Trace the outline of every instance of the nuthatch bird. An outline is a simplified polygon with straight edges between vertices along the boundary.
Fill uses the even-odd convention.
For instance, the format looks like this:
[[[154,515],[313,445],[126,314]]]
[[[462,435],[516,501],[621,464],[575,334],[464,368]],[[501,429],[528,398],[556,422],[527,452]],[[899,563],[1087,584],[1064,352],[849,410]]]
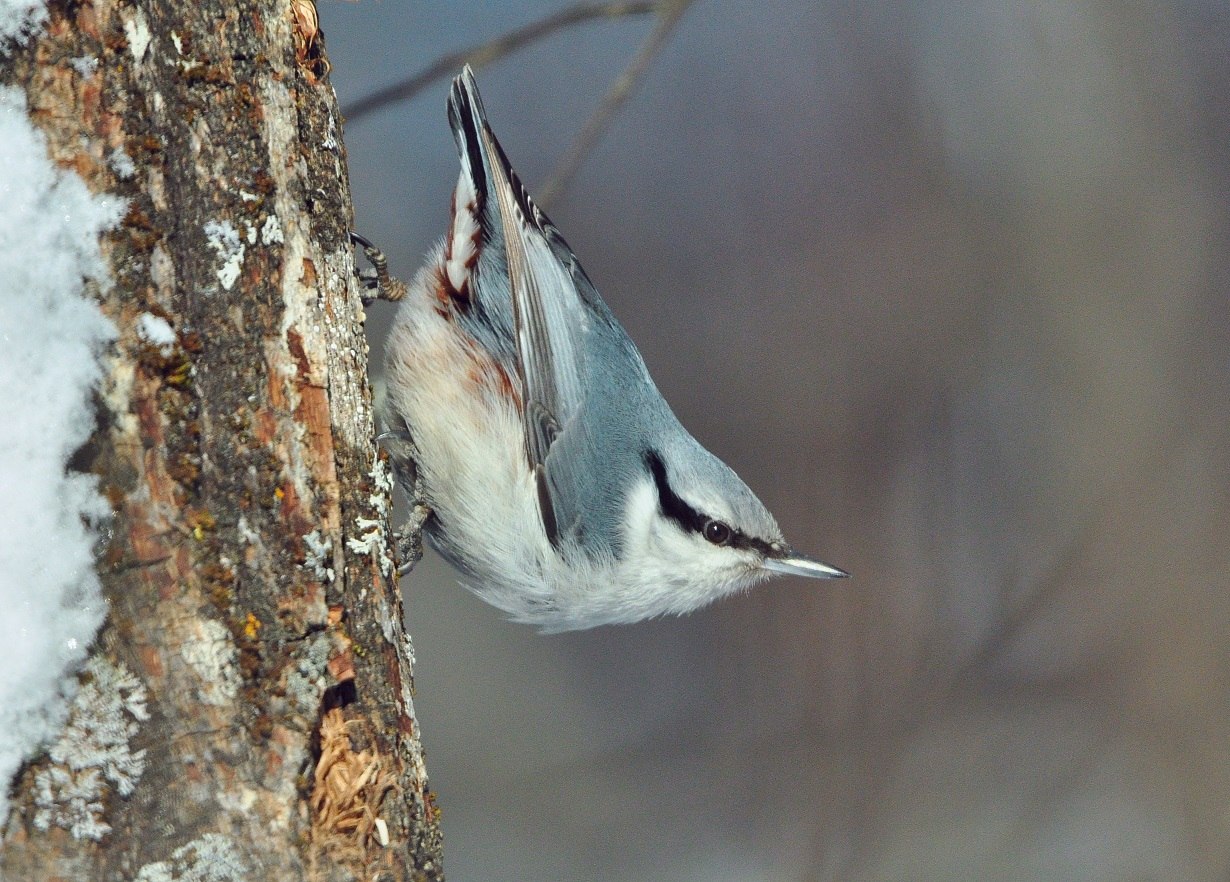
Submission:
[[[778,573],[832,579],[847,573],[797,552],[785,540],[773,516],[735,473],[687,433],[657,389],[635,345],[606,306],[561,234],[529,197],[491,130],[469,66],[452,84],[447,113],[462,161],[448,233],[407,288],[386,347],[383,422],[404,443],[392,445],[394,465],[404,485],[416,483],[431,514],[423,529],[431,544],[463,573],[469,588],[513,618],[555,632],[688,612]]]

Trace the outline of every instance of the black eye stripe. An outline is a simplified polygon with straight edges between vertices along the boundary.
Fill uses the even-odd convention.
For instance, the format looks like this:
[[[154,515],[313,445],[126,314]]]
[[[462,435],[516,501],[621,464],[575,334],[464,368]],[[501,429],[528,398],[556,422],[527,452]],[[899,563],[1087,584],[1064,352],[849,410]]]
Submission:
[[[699,533],[708,519],[703,516],[678,496],[669,485],[664,464],[660,456],[656,451],[651,450],[645,453],[645,461],[652,475],[657,491],[660,507],[664,515],[673,520],[684,530]]]
[[[668,480],[664,463],[657,451],[649,450],[644,455],[644,460],[653,478],[659,499],[659,506],[664,515],[677,523],[682,529],[704,536],[706,525],[715,520],[699,513],[673,491]],[[730,531],[730,538],[721,544],[727,547],[755,550],[767,557],[775,554],[770,543],[760,539],[747,536],[736,528],[727,526]]]

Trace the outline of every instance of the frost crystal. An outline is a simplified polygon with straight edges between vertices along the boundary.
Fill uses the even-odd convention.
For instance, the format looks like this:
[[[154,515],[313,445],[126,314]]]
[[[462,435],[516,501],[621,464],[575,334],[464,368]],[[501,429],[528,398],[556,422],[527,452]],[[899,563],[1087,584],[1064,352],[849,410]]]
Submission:
[[[145,750],[131,751],[129,743],[138,730],[138,723],[148,719],[145,687],[128,669],[96,655],[85,666],[83,673],[86,678],[71,706],[68,723],[48,753],[53,765],[35,774],[35,827],[45,831],[54,826],[65,828],[77,839],[101,839],[111,828],[102,820],[103,800],[111,786],[124,797],[132,793],[144,770]]]

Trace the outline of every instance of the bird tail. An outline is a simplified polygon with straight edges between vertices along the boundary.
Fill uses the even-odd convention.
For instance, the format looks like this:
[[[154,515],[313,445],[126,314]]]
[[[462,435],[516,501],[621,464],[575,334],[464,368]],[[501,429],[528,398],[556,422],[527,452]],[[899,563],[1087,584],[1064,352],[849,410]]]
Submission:
[[[468,63],[453,81],[448,102],[448,117],[458,149],[464,175],[469,179],[477,197],[476,214],[481,216],[485,208],[485,202],[489,192],[489,176],[487,172],[487,161],[483,145],[483,132],[489,129],[484,108],[471,68]]]

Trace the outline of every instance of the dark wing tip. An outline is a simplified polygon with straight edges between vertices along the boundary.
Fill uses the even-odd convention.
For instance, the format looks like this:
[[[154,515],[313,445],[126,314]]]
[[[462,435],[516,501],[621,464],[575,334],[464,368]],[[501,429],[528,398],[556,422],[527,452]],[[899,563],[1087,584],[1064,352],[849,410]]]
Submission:
[[[471,67],[467,64],[459,75],[453,80],[448,101],[448,118],[462,161],[480,199],[488,190],[483,160],[483,149],[481,132],[486,123],[485,111]]]
[[[486,121],[485,111],[472,69],[467,63],[459,75],[454,78],[450,91],[449,104],[450,119],[454,114],[476,118],[480,121]]]
[[[566,246],[558,231],[554,228],[546,214],[535,204],[491,129],[471,67],[467,64],[453,81],[448,102],[448,117],[462,159],[468,166],[480,197],[488,191],[483,161],[485,155],[488,162],[498,163],[509,180],[513,196],[525,219],[550,238],[554,237]],[[485,130],[493,150],[489,150],[481,135]]]
[[[551,545],[558,548],[560,540],[559,526],[552,499],[548,476],[544,467],[540,464],[533,469],[537,490],[541,518],[545,532]]]

